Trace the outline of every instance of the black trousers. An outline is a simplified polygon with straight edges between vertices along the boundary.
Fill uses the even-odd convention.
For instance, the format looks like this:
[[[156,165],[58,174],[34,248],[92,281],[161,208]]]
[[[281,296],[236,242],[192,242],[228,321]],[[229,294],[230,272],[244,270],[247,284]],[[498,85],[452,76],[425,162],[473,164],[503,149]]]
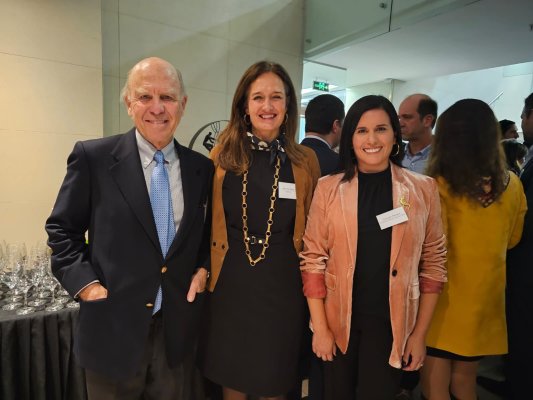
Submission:
[[[322,360],[320,359],[313,353],[312,358],[310,362],[309,379],[308,384],[308,400],[322,400],[324,399],[323,364]]]
[[[392,346],[392,334],[390,321],[382,317],[363,315],[353,315],[349,344],[347,353],[343,354],[337,348],[337,354],[332,362],[324,362],[325,400],[393,400],[399,389],[401,370],[391,367],[388,362]]]
[[[154,316],[152,322],[144,356],[139,370],[135,376],[123,381],[115,381],[93,371],[86,370],[86,379],[88,398],[90,400],[184,400],[203,399],[202,383],[195,366],[193,353],[187,357],[177,368],[169,369],[166,357],[161,316]]]
[[[404,389],[411,391],[415,389],[418,384],[420,380],[420,375],[419,371],[402,371],[401,383],[400,384],[401,388]]]

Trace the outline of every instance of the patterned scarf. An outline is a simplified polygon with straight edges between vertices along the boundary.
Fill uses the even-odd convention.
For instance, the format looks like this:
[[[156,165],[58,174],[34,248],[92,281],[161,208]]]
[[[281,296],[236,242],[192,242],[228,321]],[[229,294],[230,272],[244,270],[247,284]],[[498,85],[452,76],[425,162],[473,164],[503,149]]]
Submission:
[[[285,142],[285,134],[283,133],[279,135],[276,139],[269,143],[261,139],[249,132],[246,133],[250,141],[250,145],[252,150],[266,151],[270,151],[270,164],[274,165],[276,161],[276,157],[280,156],[281,163],[285,163],[287,155],[284,148]]]
[[[470,194],[485,208],[491,205],[502,193],[495,194],[492,190],[491,177],[482,177],[476,186],[476,188]],[[510,178],[509,172],[507,170],[504,180],[504,184],[505,188],[509,184]]]

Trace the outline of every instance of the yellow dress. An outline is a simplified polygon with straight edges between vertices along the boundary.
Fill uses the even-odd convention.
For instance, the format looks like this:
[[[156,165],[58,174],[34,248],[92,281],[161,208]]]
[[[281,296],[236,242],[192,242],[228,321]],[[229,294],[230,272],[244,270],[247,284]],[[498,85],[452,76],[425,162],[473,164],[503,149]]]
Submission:
[[[497,355],[507,353],[507,334],[505,314],[506,251],[518,243],[522,234],[524,215],[527,208],[526,200],[520,180],[511,172],[509,185],[501,196],[493,203],[485,208],[479,203],[463,196],[459,197],[451,193],[447,183],[442,178],[438,179],[444,227],[447,237],[447,258],[448,282],[439,298],[426,340],[428,346],[465,356]]]

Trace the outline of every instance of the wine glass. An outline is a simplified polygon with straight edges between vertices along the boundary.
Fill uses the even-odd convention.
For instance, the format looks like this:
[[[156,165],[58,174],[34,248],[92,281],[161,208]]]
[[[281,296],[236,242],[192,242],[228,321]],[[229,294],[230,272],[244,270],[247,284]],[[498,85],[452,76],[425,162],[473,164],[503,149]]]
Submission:
[[[17,283],[12,291],[12,299],[17,302],[20,302],[22,299],[20,288],[18,286],[18,278],[23,271],[25,266],[26,258],[26,249],[24,243],[12,243],[7,245],[7,250],[8,263],[12,271],[16,275],[13,277]]]
[[[45,256],[45,257],[42,261],[42,265],[43,275],[40,288],[38,291],[37,298],[47,300],[52,294],[49,289],[50,289],[48,283],[51,281],[47,278],[53,278],[53,274],[52,274],[50,265],[51,261],[49,256]]]
[[[59,285],[59,283],[55,277],[48,275],[47,276],[48,284],[50,288],[52,294],[52,298],[51,303],[44,309],[47,311],[58,311],[64,308],[64,305],[60,302],[57,301],[55,295],[56,289]]]
[[[79,302],[75,301],[76,300],[71,300],[66,304],[66,308],[75,309],[73,308],[78,308],[80,307]]]
[[[7,263],[5,249],[4,251],[4,247],[3,243],[5,242],[0,242],[0,274],[1,276],[3,273],[4,265]],[[0,299],[4,298],[3,297],[3,291],[1,290],[3,287],[4,286],[0,286]],[[0,275],[0,284],[1,283],[3,282]]]
[[[24,295],[24,303],[22,308],[17,309],[16,313],[19,315],[24,315],[29,314],[35,312],[35,308],[28,306],[27,295],[29,290],[33,285],[31,281],[26,275],[27,274],[22,273],[19,278],[19,280],[18,284],[20,288]]]
[[[31,252],[30,261],[31,268],[28,272],[29,279],[30,279],[34,288],[34,299],[28,302],[29,306],[36,308],[40,308],[44,306],[48,301],[45,296],[39,296],[42,292],[44,287],[43,283],[46,272],[47,260],[46,254],[38,247],[36,247],[34,251]]]
[[[1,277],[2,282],[7,286],[11,294],[11,297],[7,304],[2,307],[2,310],[11,311],[15,310],[23,305],[20,303],[15,290],[20,280],[21,266],[16,257],[13,253],[10,253],[7,262],[3,266]]]
[[[38,295],[41,293],[43,287],[42,283],[44,278],[44,272],[41,266],[39,266],[29,271],[29,278],[34,288],[33,295],[34,296],[32,300],[28,302],[29,306],[36,308],[42,307],[48,302],[46,298],[42,298]]]

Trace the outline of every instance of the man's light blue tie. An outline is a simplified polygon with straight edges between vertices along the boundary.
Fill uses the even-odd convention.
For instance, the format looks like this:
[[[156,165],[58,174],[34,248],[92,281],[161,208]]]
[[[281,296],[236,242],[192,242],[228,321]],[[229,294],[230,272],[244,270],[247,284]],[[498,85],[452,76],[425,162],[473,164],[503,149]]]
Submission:
[[[150,197],[152,209],[163,256],[165,257],[174,238],[175,234],[175,229],[170,188],[168,175],[164,163],[164,157],[162,152],[159,150],[155,152],[154,157],[156,164],[152,172],[150,188]],[[160,310],[162,302],[162,290],[159,286],[153,310],[153,314]]]

